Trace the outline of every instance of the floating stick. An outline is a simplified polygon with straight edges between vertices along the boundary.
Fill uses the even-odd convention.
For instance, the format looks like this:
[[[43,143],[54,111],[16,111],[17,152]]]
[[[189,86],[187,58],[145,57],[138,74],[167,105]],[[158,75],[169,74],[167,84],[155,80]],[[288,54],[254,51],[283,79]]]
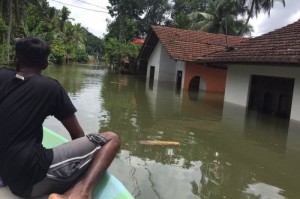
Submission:
[[[146,145],[180,145],[180,143],[175,141],[168,141],[152,140],[142,140],[138,143]]]

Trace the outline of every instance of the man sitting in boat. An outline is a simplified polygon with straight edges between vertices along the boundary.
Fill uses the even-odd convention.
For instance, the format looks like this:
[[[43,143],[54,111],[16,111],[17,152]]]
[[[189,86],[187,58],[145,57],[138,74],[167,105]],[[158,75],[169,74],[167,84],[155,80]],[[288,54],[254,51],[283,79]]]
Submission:
[[[104,173],[111,163],[119,149],[120,143],[118,136],[112,132],[97,133],[85,135],[75,115],[76,109],[62,86],[56,80],[41,75],[42,70],[46,69],[48,65],[48,57],[50,53],[50,48],[46,42],[37,38],[24,38],[16,42],[16,55],[15,60],[16,66],[16,70],[5,68],[0,68],[0,175],[13,193],[22,197],[37,197],[46,194],[51,194],[48,199],[59,199],[63,198],[82,199],[91,199],[92,195],[92,191],[99,178]],[[43,130],[43,123],[45,118],[50,115],[56,117],[66,128],[70,134],[72,141],[52,149],[46,149],[42,146]]]

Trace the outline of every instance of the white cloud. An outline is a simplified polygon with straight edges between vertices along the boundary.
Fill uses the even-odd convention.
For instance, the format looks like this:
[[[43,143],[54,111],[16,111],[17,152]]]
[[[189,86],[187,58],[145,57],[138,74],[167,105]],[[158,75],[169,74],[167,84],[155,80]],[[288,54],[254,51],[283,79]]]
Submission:
[[[292,14],[292,16],[290,18],[290,23],[294,22],[300,19],[300,8],[296,13]]]
[[[298,0],[285,0],[286,4],[284,8],[283,4],[279,1],[275,1],[274,6],[270,13],[269,17],[267,13],[262,13],[256,18],[250,20],[250,24],[254,27],[254,31],[253,36],[258,36],[282,27],[292,23],[300,19],[300,1]]]

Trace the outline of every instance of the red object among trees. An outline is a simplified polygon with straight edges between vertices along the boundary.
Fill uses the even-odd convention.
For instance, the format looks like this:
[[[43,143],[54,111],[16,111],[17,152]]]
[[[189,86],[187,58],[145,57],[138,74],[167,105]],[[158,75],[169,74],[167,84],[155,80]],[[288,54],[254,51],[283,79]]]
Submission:
[[[143,44],[144,43],[144,39],[139,39],[137,38],[133,40],[133,43],[138,44]]]

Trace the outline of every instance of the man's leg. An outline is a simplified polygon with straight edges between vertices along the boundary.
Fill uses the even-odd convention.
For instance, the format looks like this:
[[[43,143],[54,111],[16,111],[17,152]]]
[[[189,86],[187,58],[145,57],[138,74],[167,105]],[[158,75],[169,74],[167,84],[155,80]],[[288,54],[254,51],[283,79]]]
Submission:
[[[92,192],[98,180],[104,173],[107,169],[115,157],[120,147],[120,141],[118,137],[115,133],[111,132],[106,132],[101,134],[108,142],[103,146],[100,149],[95,155],[90,166],[87,171],[79,181],[75,185],[62,195],[58,194],[50,194],[49,199],[92,199]]]

